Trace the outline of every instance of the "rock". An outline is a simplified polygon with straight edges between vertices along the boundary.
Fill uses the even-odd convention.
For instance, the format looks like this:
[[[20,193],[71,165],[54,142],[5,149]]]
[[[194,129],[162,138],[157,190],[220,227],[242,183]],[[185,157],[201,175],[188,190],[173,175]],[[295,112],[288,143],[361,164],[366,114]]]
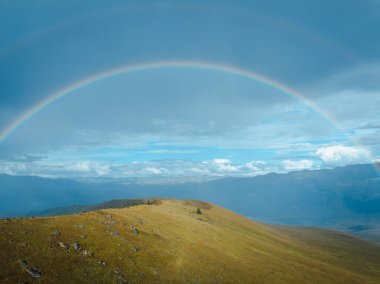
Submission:
[[[87,256],[91,256],[92,254],[86,250],[82,250],[81,253],[83,255],[87,257]]]
[[[74,242],[73,247],[75,250],[79,250],[80,248],[80,244],[79,243],[75,243]]]
[[[33,268],[29,268],[27,271],[29,274],[36,278],[40,278],[42,275],[42,273],[35,267],[31,267]]]
[[[52,234],[53,235],[57,236],[60,235],[60,231],[57,229],[53,231]]]
[[[136,253],[141,249],[139,248],[133,247],[132,250]]]
[[[107,264],[106,261],[102,260],[99,260],[95,263],[97,264],[105,266]]]
[[[135,227],[133,227],[133,232],[135,235],[139,235],[139,230]]]
[[[118,280],[117,284],[118,283],[123,284],[128,284],[129,283],[124,275],[119,275]]]
[[[68,245],[65,243],[60,241],[59,243],[58,241],[59,246],[65,249],[69,249],[69,245]]]
[[[121,234],[117,231],[113,232],[110,234],[113,236],[118,236]]]
[[[114,225],[118,224],[118,221],[114,220],[112,220],[108,222],[109,224]]]
[[[21,268],[25,268],[27,265],[27,261],[25,260],[19,260],[19,262],[18,262]]]

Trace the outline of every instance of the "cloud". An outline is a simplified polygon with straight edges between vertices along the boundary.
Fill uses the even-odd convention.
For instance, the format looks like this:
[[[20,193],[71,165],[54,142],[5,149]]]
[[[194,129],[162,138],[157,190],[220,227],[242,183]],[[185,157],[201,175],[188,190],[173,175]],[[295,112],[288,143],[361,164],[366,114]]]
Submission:
[[[318,82],[315,88],[326,94],[333,92],[345,90],[358,91],[380,90],[379,76],[380,78],[380,62],[376,61],[369,64],[367,63],[358,65],[341,71],[334,74]]]
[[[214,159],[212,162],[215,164],[219,164],[217,165],[224,164],[228,164],[232,162],[228,159]]]
[[[255,161],[251,161],[244,164],[245,168],[249,171],[253,173],[260,174],[267,172],[268,172],[267,166],[267,162],[259,160]]]
[[[108,165],[104,165],[97,163],[88,161],[84,161],[82,162],[77,163],[73,164],[70,164],[65,167],[65,170],[69,171],[87,173],[87,174],[91,173],[95,174],[99,176],[109,175],[110,173],[110,168]]]
[[[238,172],[239,170],[239,166],[233,165],[232,165],[230,160],[228,159],[215,159],[211,162],[215,165],[216,165],[218,171],[221,172]]]
[[[372,162],[372,156],[370,152],[366,149],[347,146],[341,145],[334,145],[336,146],[331,146],[319,148],[316,152],[316,156],[320,159],[326,164],[332,166],[342,166],[350,164],[367,163]]]
[[[251,171],[255,172],[260,171],[260,167],[259,169],[256,165],[255,166],[253,162],[249,162],[244,165]]]
[[[11,175],[16,175],[25,170],[26,168],[25,164],[23,163],[0,163],[0,173]]]
[[[296,161],[292,160],[286,160],[282,161],[282,165],[285,170],[290,170],[288,171],[297,170],[302,170],[309,169],[313,168],[314,164],[314,162],[310,160],[306,160],[300,160]]]
[[[143,168],[142,171],[144,173],[150,174],[157,175],[162,173],[162,169],[157,168],[153,167],[145,167],[147,168]]]

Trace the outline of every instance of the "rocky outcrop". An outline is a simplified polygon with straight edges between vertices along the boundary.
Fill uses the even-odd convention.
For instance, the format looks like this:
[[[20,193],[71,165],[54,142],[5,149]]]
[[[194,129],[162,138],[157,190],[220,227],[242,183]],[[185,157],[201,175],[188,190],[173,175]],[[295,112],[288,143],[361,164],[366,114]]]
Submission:
[[[42,277],[42,273],[35,267],[32,267],[26,270],[26,271],[35,278],[39,278]]]

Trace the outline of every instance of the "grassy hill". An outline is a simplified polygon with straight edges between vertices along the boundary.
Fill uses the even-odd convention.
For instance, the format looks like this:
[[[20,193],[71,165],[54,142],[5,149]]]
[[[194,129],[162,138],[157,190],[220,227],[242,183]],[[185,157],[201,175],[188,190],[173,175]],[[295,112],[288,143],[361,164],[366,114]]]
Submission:
[[[272,224],[321,227],[345,232],[380,243],[380,177],[379,172],[373,164],[354,165],[332,169],[296,171],[285,174],[274,173],[254,177],[226,178],[203,182],[160,184],[145,183],[141,180],[130,181],[117,179],[102,181],[81,181],[66,179],[51,179],[32,176],[16,176],[0,175],[0,218],[15,217],[59,215],[95,209],[91,205],[114,199],[158,197],[166,198],[202,200],[216,204],[253,219]]]
[[[380,246],[369,242],[339,233],[326,230],[301,227],[269,226],[254,222],[223,208],[207,203],[195,201],[171,200],[158,200],[151,205],[146,204],[116,209],[107,209],[65,216],[0,220],[0,283],[215,283],[380,283]],[[197,208],[201,209],[201,214],[196,214]]]

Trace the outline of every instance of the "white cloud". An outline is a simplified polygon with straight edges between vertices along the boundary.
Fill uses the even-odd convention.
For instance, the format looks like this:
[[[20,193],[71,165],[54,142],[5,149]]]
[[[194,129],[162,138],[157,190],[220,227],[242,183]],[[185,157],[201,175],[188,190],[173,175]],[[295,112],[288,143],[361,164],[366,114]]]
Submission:
[[[190,170],[189,171],[192,173],[197,174],[210,174],[210,173],[209,169],[205,168],[206,169],[202,169],[197,167],[192,167],[188,169]]]
[[[246,173],[248,176],[252,176],[266,174],[272,171],[274,171],[274,169],[270,167],[267,163],[268,162],[258,160],[256,161],[251,161],[246,163],[240,167],[241,171]]]
[[[25,170],[27,168],[25,164],[24,163],[2,162],[0,164],[0,173],[11,175],[17,175],[21,170],[21,172]]]
[[[234,165],[228,164],[220,164],[219,166],[219,170],[223,172],[237,172],[239,171],[239,167]]]
[[[87,173],[94,173],[99,176],[109,175],[110,173],[110,167],[107,165],[103,165],[101,164],[88,161],[84,161],[74,164],[70,164],[65,166],[65,169],[69,171]]]
[[[342,166],[350,164],[367,163],[372,162],[372,158],[371,154],[368,150],[361,148],[352,147],[341,145],[334,145],[336,146],[331,146],[319,148],[316,152],[316,156],[322,160],[325,164],[333,166]]]
[[[230,160],[228,159],[216,159],[212,160],[212,162],[216,167],[219,172],[237,172],[239,171],[239,167],[235,165],[232,165]]]
[[[214,159],[212,162],[215,164],[228,164],[232,162],[228,159]]]
[[[72,171],[86,172],[90,172],[91,171],[90,162],[86,161],[85,162],[81,162],[79,163],[66,166],[66,169]]]
[[[253,162],[249,162],[244,165],[251,171],[255,172],[260,171],[260,167],[259,169]]]
[[[304,159],[305,160],[296,160],[298,161],[290,160],[286,160],[282,161],[282,165],[285,170],[302,170],[309,169],[313,168],[314,164],[313,161]]]
[[[147,168],[143,168],[142,170],[144,173],[157,175],[162,173],[162,170],[158,168],[152,167],[145,167]]]

